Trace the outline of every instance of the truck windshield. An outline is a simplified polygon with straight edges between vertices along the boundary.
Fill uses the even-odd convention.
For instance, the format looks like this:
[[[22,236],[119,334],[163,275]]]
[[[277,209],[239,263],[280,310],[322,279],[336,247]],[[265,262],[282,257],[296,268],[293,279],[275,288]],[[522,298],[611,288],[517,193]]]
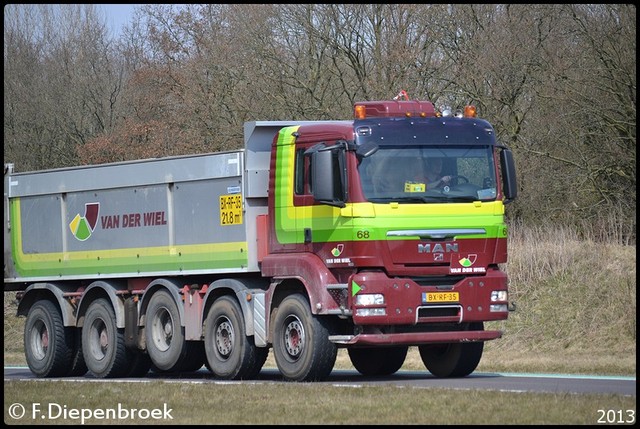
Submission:
[[[495,200],[497,194],[496,183],[496,172],[492,148],[476,146],[470,147],[424,147],[414,146],[400,147],[396,146],[388,147],[381,146],[374,154],[363,159],[358,167],[361,183],[365,198],[372,202],[388,202],[395,201],[400,203],[488,201]]]

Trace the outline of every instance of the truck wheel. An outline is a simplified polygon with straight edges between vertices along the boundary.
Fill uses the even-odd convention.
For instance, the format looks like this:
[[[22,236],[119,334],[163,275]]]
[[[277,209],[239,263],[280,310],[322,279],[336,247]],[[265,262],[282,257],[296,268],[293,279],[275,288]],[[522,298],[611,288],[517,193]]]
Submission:
[[[180,323],[180,317],[178,308],[172,296],[166,291],[160,290],[151,297],[146,314],[145,336],[148,353],[154,366],[161,371],[176,371],[183,370],[180,366],[182,359],[187,355],[187,348],[183,329]]]
[[[69,368],[69,363],[73,357],[73,338],[63,325],[62,317],[57,306],[49,301],[40,301],[33,305],[28,314],[25,324],[23,337],[26,361],[32,373],[39,377],[54,377],[67,375]]]
[[[85,362],[89,371],[97,378],[108,378],[125,376],[129,368],[130,360],[125,346],[124,329],[118,329],[116,325],[116,319],[114,311],[109,301],[101,298],[91,303],[87,311],[82,329],[82,348]]]
[[[164,370],[159,368],[152,363],[151,362],[150,370],[155,373],[167,373],[190,372],[199,370],[206,362],[206,358],[204,348],[204,341],[186,341],[185,349],[183,355],[175,365],[168,370]]]
[[[127,377],[144,377],[148,373],[150,368],[152,364],[148,354],[142,351],[137,350],[129,352],[129,369],[125,375]]]
[[[399,347],[371,348],[349,348],[348,352],[351,362],[357,371],[366,376],[384,376],[393,374],[399,370],[404,363],[408,350],[408,346],[397,346]]]
[[[205,330],[205,347],[208,369],[219,378],[230,380],[249,379],[255,377],[260,371],[266,360],[268,353],[268,348],[259,348],[255,346],[253,338],[246,335],[242,311],[238,303],[232,298],[224,296],[215,301],[209,310],[206,321]]]
[[[174,371],[181,372],[193,372],[202,368],[206,360],[206,358],[203,341],[186,341],[185,352],[184,356],[181,359],[176,365]]]
[[[328,320],[320,317],[316,317],[311,313],[308,302],[301,294],[294,294],[284,299],[280,305],[275,317],[274,324],[273,349],[276,363],[283,377],[290,381],[320,381],[326,379],[332,371],[337,355],[337,346],[328,340],[330,334]]]
[[[85,362],[84,357],[82,350],[82,346],[81,329],[73,327],[65,327],[66,333],[69,338],[73,338],[74,342],[72,352],[72,357],[71,364],[68,371],[68,376],[77,377],[85,375],[87,373],[88,369]]]
[[[468,343],[454,343],[423,345],[418,347],[421,358],[425,366],[434,376],[443,378],[458,377],[464,377],[470,374],[475,370],[481,359],[483,352],[484,342],[470,342]],[[470,330],[483,330],[483,324],[482,323],[470,324]]]

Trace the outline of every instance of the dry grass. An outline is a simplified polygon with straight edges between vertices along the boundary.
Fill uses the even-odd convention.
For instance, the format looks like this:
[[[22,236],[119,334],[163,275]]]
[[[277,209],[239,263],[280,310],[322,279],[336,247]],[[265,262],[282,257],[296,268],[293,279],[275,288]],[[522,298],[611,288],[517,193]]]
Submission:
[[[542,394],[430,388],[397,387],[390,385],[349,387],[309,383],[246,383],[230,384],[208,383],[172,383],[157,381],[146,383],[82,383],[56,380],[45,382],[5,381],[5,424],[94,424],[257,425],[288,424],[368,425],[483,424],[501,425],[510,424],[597,424],[601,415],[597,410],[616,410],[615,418],[631,419],[625,410],[635,410],[635,397],[616,395]],[[99,410],[118,409],[119,404],[124,409],[168,410],[168,414],[158,413],[157,419],[122,414],[122,418],[91,418]],[[12,404],[26,404],[27,413],[19,418],[13,418],[8,414]],[[50,404],[54,404],[54,419],[47,414]],[[67,411],[66,416],[58,411],[64,407]],[[71,410],[78,411],[75,418]]]
[[[521,228],[511,230],[509,246],[509,260],[505,268],[510,278],[510,297],[517,305],[517,311],[511,314],[508,320],[500,323],[505,332],[504,338],[488,344],[490,350],[495,350],[496,357],[502,356],[525,361],[546,362],[551,371],[575,372],[590,367],[608,373],[622,373],[635,374],[636,338],[636,247],[597,242],[588,238],[580,238],[570,229]]]

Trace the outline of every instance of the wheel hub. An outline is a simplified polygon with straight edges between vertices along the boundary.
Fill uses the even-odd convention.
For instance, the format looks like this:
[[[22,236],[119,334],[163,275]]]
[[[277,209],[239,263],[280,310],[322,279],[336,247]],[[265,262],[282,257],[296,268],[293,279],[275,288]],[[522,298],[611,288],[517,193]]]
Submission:
[[[288,323],[284,335],[284,340],[285,346],[287,353],[293,357],[298,357],[302,352],[304,348],[305,339],[304,330],[299,320],[295,319]]]
[[[173,331],[173,321],[169,312],[167,309],[163,309],[157,312],[152,324],[152,332],[153,340],[157,348],[163,352],[169,349],[172,341]]]
[[[226,320],[218,324],[216,331],[215,340],[217,349],[220,354],[224,357],[230,355],[233,349],[234,341],[234,337],[233,326]]]

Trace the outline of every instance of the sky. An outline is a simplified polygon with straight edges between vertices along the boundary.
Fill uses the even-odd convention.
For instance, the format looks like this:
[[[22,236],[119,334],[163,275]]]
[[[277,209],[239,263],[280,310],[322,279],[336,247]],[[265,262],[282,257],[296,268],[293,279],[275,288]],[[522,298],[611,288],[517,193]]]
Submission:
[[[106,23],[115,35],[120,35],[122,28],[122,26],[129,23],[133,16],[135,8],[141,5],[137,4],[100,4],[106,15]]]

